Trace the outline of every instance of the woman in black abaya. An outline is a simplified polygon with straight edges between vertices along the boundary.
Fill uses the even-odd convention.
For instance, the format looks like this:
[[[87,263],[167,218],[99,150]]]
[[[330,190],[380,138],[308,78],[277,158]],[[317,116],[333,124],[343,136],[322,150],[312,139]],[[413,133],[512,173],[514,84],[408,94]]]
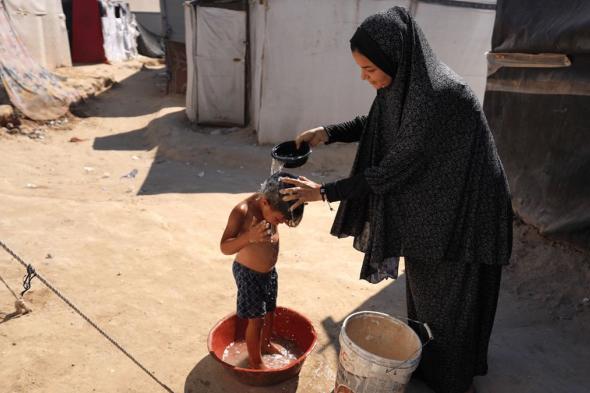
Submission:
[[[296,200],[300,203],[324,200],[341,202],[331,232],[336,237],[354,236],[354,248],[365,254],[360,277],[374,283],[386,278],[396,278],[398,258],[404,256],[406,269],[408,317],[428,323],[433,331],[434,341],[426,346],[416,374],[438,393],[457,393],[474,392],[473,377],[487,373],[487,352],[497,304],[502,265],[508,264],[512,246],[512,212],[507,181],[482,109],[470,88],[447,66],[438,61],[416,23],[404,8],[395,7],[366,19],[351,39],[352,56],[361,69],[362,78],[375,87],[377,94],[369,113],[344,123],[311,129],[300,134],[295,141],[311,143],[360,142],[350,177],[323,185],[304,178],[282,180],[295,186],[284,191],[284,200]]]

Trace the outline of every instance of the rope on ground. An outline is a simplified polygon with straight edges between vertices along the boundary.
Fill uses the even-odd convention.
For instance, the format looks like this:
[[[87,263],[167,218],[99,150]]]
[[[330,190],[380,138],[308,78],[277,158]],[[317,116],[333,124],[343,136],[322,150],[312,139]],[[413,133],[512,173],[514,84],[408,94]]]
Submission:
[[[5,315],[2,321],[3,322],[11,319],[28,313],[32,311],[26,304],[22,298],[22,294],[27,291],[23,291],[20,298],[12,289],[0,275],[0,281],[2,281],[6,287],[15,298],[16,299],[14,304],[15,306],[15,312]],[[26,276],[25,279],[26,281]],[[30,288],[30,283],[29,286]]]
[[[23,293],[30,288],[30,282],[32,278],[36,277],[46,286],[79,315],[124,354],[151,378],[163,388],[170,393],[174,393],[169,387],[162,382],[151,372],[137,360],[117,342],[112,338],[95,323],[81,311],[46,280],[38,273],[34,269],[31,265],[26,263],[5,244],[0,239],[0,246],[10,255],[24,267],[27,269],[27,274],[23,283],[25,289]]]
[[[19,300],[19,298],[15,292],[12,289],[0,275],[0,281],[2,281],[6,287],[15,298],[17,300]]]

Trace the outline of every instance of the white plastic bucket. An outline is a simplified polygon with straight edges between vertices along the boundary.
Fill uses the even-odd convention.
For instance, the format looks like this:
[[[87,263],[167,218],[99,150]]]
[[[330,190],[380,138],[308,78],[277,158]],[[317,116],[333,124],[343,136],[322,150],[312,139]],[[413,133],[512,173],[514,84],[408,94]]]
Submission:
[[[417,334],[404,322],[387,314],[369,311],[362,311],[350,315],[346,318],[340,332],[340,347],[338,371],[334,393],[403,393],[413,372],[417,367],[419,363],[423,346]],[[430,330],[426,324],[422,324],[428,333],[430,342],[432,338]]]

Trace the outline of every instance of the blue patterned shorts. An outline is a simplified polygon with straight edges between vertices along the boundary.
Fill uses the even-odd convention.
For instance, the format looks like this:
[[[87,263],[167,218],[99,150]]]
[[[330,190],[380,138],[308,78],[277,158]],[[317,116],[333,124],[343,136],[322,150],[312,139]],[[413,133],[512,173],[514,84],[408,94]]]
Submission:
[[[278,284],[278,275],[275,268],[266,273],[260,273],[246,267],[235,260],[232,268],[238,291],[237,296],[237,315],[241,318],[250,319],[263,317],[267,313],[274,311],[276,307]]]

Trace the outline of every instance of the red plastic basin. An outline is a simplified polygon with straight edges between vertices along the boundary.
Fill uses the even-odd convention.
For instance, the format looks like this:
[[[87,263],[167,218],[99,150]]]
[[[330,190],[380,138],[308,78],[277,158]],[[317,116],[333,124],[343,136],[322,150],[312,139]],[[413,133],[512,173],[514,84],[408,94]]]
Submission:
[[[260,370],[237,367],[223,361],[223,354],[226,347],[233,342],[244,340],[247,320],[241,319],[234,313],[229,315],[222,319],[211,329],[208,339],[208,348],[211,356],[216,360],[242,383],[255,386],[261,386],[277,384],[298,375],[305,360],[316,344],[317,336],[314,328],[310,320],[293,310],[283,307],[276,307],[272,336],[276,338],[283,338],[294,342],[302,355],[295,361],[282,368],[266,370]]]

